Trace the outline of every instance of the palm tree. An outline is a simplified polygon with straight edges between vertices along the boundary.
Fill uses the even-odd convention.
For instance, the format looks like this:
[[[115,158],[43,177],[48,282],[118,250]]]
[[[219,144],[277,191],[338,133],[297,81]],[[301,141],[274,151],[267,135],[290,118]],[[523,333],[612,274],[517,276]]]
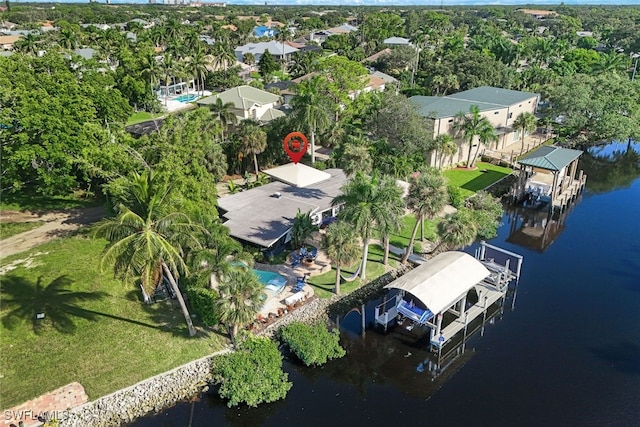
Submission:
[[[216,302],[217,309],[220,314],[220,321],[227,326],[230,337],[235,347],[236,344],[236,337],[239,329],[252,321],[258,312],[262,303],[261,298],[263,287],[258,280],[256,275],[251,271],[247,269],[231,269],[219,287],[220,298]]]
[[[202,248],[190,252],[189,257],[189,264],[192,271],[196,272],[195,279],[196,283],[203,285],[207,285],[211,288],[217,288],[219,284],[228,275],[229,271],[239,265],[244,265],[249,266],[253,264],[253,258],[250,253],[244,252],[241,244],[229,236],[229,229],[208,215],[200,219],[202,228],[202,234],[199,239]]]
[[[404,203],[402,197],[402,189],[396,183],[395,178],[388,176],[381,179],[378,190],[383,200],[384,207],[379,213],[376,218],[376,228],[380,233],[384,249],[383,263],[385,267],[388,266],[389,252],[390,245],[389,238],[390,234],[398,231],[401,227],[401,221],[404,211]]]
[[[254,166],[256,177],[259,171],[257,159],[257,154],[264,152],[267,146],[267,135],[265,131],[261,129],[258,123],[252,120],[244,120],[241,124],[237,137],[241,145],[241,149],[245,153],[253,155]]]
[[[238,120],[237,117],[231,110],[235,108],[235,106],[232,102],[224,103],[221,98],[217,97],[215,103],[209,105],[209,109],[211,110],[212,114],[217,115],[218,119],[222,125],[221,140],[224,141],[224,132],[230,124],[236,124]]]
[[[169,54],[164,54],[163,61],[161,67],[161,73],[163,81],[165,85],[165,92],[164,96],[165,100],[165,106],[167,105],[169,86],[173,79],[177,67],[174,61],[172,56]]]
[[[529,112],[523,112],[517,116],[513,123],[513,126],[519,129],[521,133],[521,141],[524,146],[524,138],[526,133],[530,133],[536,129],[537,122],[537,118],[533,114]]]
[[[295,89],[296,95],[291,102],[294,117],[297,118],[310,133],[311,137],[311,160],[313,165],[315,162],[315,133],[328,127],[331,121],[331,109],[325,97],[320,94],[321,76],[315,76],[310,79],[303,81],[297,84]]]
[[[401,262],[406,263],[413,250],[415,239],[419,225],[421,225],[425,218],[431,218],[436,215],[443,209],[447,202],[448,196],[445,178],[437,170],[429,169],[429,170],[417,173],[411,179],[409,190],[406,200],[407,207],[412,210],[416,218],[416,222],[413,229],[409,243]]]
[[[472,216],[471,212],[465,209],[461,209],[455,213],[446,215],[444,219],[438,223],[437,229],[440,241],[433,252],[435,252],[442,246],[452,249],[455,248],[461,248],[470,245],[475,239],[477,235],[477,225]]]
[[[393,195],[388,193],[390,187],[381,185],[381,180],[376,176],[370,177],[358,172],[341,190],[342,194],[336,197],[332,203],[333,207],[343,205],[338,217],[350,223],[361,237],[363,244],[363,255],[360,276],[363,281],[366,277],[366,270],[369,242],[376,225],[383,222]]]
[[[150,297],[159,278],[165,275],[174,290],[186,321],[191,336],[196,334],[188,311],[174,276],[180,272],[188,275],[188,269],[183,258],[184,248],[200,246],[195,237],[195,228],[186,215],[179,212],[166,213],[170,202],[171,187],[161,182],[152,171],[146,170],[139,176],[136,172],[125,188],[117,206],[117,216],[103,221],[96,230],[96,235],[105,238],[110,242],[105,249],[102,259],[102,266],[113,263],[114,272],[125,280],[139,280],[145,302],[151,302]]]
[[[299,251],[305,243],[306,239],[310,237],[313,232],[318,231],[318,225],[314,224],[310,214],[310,212],[303,213],[298,209],[291,232],[291,241],[294,248]]]
[[[216,70],[222,69],[226,71],[230,65],[235,64],[237,59],[228,39],[228,38],[221,37],[216,39],[216,43],[214,44],[212,49],[213,59],[212,64]]]
[[[22,53],[35,55],[38,49],[39,37],[33,33],[29,33],[20,39],[15,43],[15,47],[17,51]]]
[[[74,49],[78,46],[78,39],[76,33],[72,28],[66,26],[61,28],[59,32],[59,36],[58,41],[61,47],[69,50]]]
[[[438,161],[438,166],[441,170],[443,164],[444,156],[451,156],[456,153],[458,148],[453,138],[450,134],[445,133],[437,136],[434,140],[434,146],[435,156]]]
[[[200,45],[195,45],[198,46],[194,49],[192,51],[188,61],[193,75],[198,83],[198,86],[200,86],[200,93],[202,97],[204,89],[205,83],[205,77],[207,73],[207,68],[211,61],[210,57],[206,52]]]
[[[352,226],[346,222],[338,221],[329,226],[326,233],[323,237],[323,246],[327,255],[335,265],[336,270],[335,289],[336,294],[340,295],[341,268],[345,265],[350,265],[356,261],[360,250],[356,232]]]
[[[472,161],[472,155],[473,141],[487,125],[492,126],[487,118],[480,115],[479,107],[476,105],[472,105],[468,114],[461,112],[456,115],[453,124],[453,128],[456,132],[460,133],[463,138],[467,140],[469,146],[468,153],[467,168],[471,168],[473,166]]]
[[[349,143],[345,148],[343,154],[337,159],[340,166],[349,177],[359,171],[365,174],[369,174],[373,168],[373,160],[368,146],[354,143]],[[353,138],[350,134],[349,139]]]
[[[162,76],[162,70],[156,59],[156,54],[151,50],[147,50],[142,56],[142,68],[141,73],[145,79],[149,82],[152,93],[158,84]]]
[[[481,146],[488,146],[492,142],[497,142],[499,138],[492,124],[488,121],[484,121],[482,125],[478,131],[478,144],[476,148],[476,151],[472,160],[472,165],[475,165],[475,162],[479,154]]]

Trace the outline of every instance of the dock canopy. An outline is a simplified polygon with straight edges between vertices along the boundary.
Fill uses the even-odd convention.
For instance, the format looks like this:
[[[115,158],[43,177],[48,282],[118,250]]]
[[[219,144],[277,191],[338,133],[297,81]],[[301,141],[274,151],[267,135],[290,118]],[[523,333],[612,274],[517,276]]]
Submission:
[[[521,163],[519,164],[556,172],[561,170],[580,157],[583,152],[580,150],[570,149],[554,146],[542,146],[533,152],[525,156],[517,162]]]
[[[475,285],[490,275],[490,271],[479,261],[464,252],[450,251],[438,255],[387,285],[384,288],[403,290],[410,293],[424,304],[432,313],[437,314],[448,308],[455,303]]]

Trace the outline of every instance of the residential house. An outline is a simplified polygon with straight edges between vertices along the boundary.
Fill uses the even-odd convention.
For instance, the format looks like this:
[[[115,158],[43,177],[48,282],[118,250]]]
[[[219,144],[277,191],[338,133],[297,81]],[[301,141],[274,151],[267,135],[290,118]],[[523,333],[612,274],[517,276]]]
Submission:
[[[286,243],[291,240],[291,231],[297,212],[309,212],[315,224],[320,224],[325,220],[336,215],[338,208],[332,205],[333,199],[341,193],[341,188],[348,180],[343,171],[339,169],[318,170],[300,163],[292,163],[263,171],[277,181],[242,192],[219,198],[218,203],[221,218],[230,231],[230,235],[244,243],[260,248],[267,255],[276,254],[282,251]]]
[[[526,112],[535,113],[540,98],[540,94],[484,86],[454,94],[440,97],[436,96],[415,96],[410,98],[411,102],[415,104],[421,114],[433,121],[433,137],[447,133],[454,135],[453,127],[456,114],[461,113],[468,113],[473,105],[478,106],[481,115],[489,120],[496,129],[499,140],[489,148],[501,149],[516,142],[521,138],[520,129],[513,128],[513,123],[519,114]],[[457,138],[458,152],[442,162],[444,166],[466,161],[466,154],[469,148],[468,141]],[[430,166],[437,166],[440,159],[436,159],[435,153],[431,153],[431,157],[428,161]]]
[[[347,34],[358,30],[358,28],[354,26],[348,24],[344,24],[340,26],[322,30],[312,32],[304,39],[308,39],[308,41],[317,42],[315,43],[321,44],[328,38],[333,35]]]
[[[247,53],[251,53],[254,57],[256,64],[265,52],[269,52],[273,56],[276,61],[286,60],[290,60],[291,56],[299,50],[281,42],[271,40],[268,42],[250,43],[237,47],[234,52],[238,61],[243,63],[244,57]]]
[[[235,107],[231,110],[240,122],[245,119],[250,119],[255,120],[261,123],[267,123],[277,118],[285,115],[282,111],[278,109],[282,104],[282,100],[280,96],[266,91],[249,86],[243,85],[228,90],[218,94],[203,98],[198,100],[197,104],[201,106],[207,106],[216,103],[219,98],[224,104],[231,103]]]
[[[389,55],[392,51],[390,48],[386,48],[366,58],[361,61],[363,63],[372,63],[376,62],[379,58],[385,55]]]
[[[528,15],[536,19],[543,20],[550,17],[552,18],[558,15],[558,13],[554,11],[543,10],[531,9],[519,9],[519,11]]]
[[[23,36],[17,35],[0,35],[0,50],[9,51],[13,50],[14,44]]]
[[[384,40],[383,43],[384,44],[388,46],[413,46],[410,40],[402,37],[391,37]]]

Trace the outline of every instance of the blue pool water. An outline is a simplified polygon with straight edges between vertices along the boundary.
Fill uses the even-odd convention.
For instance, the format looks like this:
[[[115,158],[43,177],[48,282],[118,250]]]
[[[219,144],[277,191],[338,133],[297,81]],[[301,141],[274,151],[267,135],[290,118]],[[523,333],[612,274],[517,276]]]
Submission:
[[[259,281],[265,285],[265,288],[274,292],[278,292],[282,290],[287,283],[287,279],[281,275],[277,273],[266,271],[253,269],[253,273],[258,277]]]
[[[198,95],[194,94],[183,94],[185,95],[181,95],[175,98],[175,100],[184,103],[186,103],[194,101],[198,98]]]

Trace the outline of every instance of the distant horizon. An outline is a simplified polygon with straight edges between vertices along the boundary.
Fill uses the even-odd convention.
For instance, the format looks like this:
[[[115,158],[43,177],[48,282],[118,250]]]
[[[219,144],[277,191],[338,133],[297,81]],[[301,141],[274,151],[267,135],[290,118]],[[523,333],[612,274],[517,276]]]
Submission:
[[[530,0],[526,1],[518,0],[428,0],[424,1],[408,0],[289,0],[277,0],[273,1],[257,0],[214,1],[210,0],[203,0],[202,3],[225,3],[231,6],[311,6],[326,6],[330,7],[351,6],[414,6],[435,7],[442,6],[446,7],[457,6],[514,6],[547,7],[557,7],[563,4],[567,6],[640,6],[640,0],[617,0],[613,2],[602,0],[567,0],[556,2],[545,0]],[[57,3],[72,4],[86,4],[90,1],[68,0],[48,1],[34,0],[10,1],[14,4],[35,3],[53,4]],[[149,4],[149,0],[111,0],[110,4]],[[163,5],[163,0],[156,0],[156,5]],[[105,4],[107,0],[101,0],[95,2]],[[0,5],[4,2],[0,0]]]

